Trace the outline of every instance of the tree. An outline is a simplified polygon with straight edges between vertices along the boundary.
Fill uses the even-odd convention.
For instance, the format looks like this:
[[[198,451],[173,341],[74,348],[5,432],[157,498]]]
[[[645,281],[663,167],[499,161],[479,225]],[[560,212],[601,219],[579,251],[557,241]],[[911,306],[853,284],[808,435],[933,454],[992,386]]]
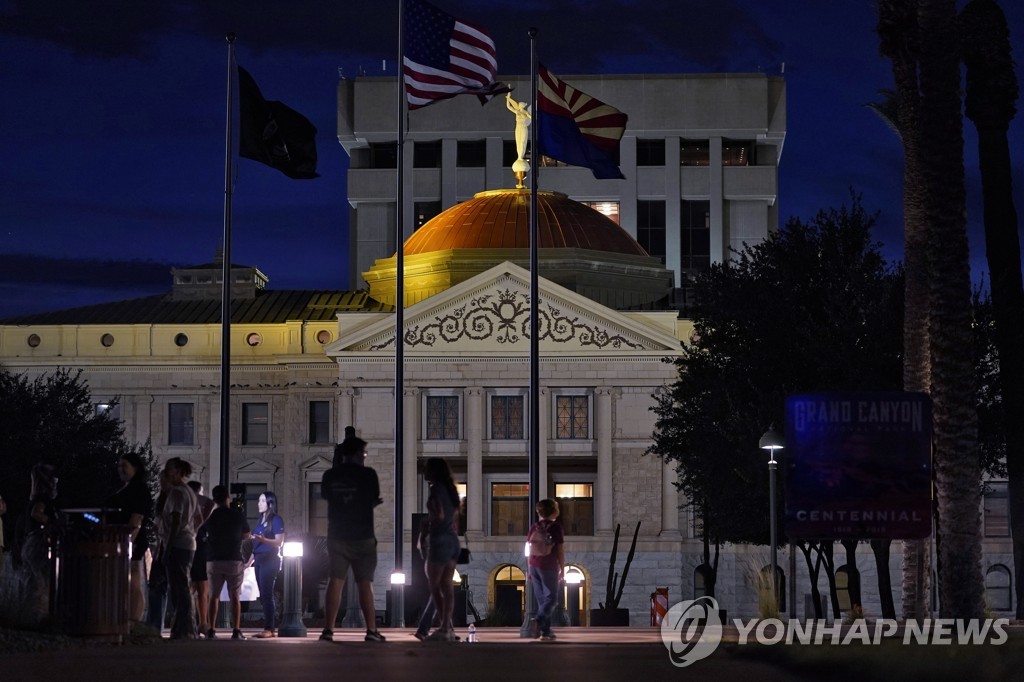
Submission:
[[[694,337],[677,363],[680,378],[657,397],[654,442],[649,451],[676,465],[679,487],[703,518],[705,532],[717,546],[722,542],[768,542],[769,532],[765,508],[768,504],[765,459],[755,446],[761,433],[771,422],[782,423],[784,399],[791,392],[840,390],[898,390],[901,374],[903,280],[901,271],[888,265],[869,235],[875,219],[864,211],[859,196],[853,196],[851,207],[822,211],[808,224],[792,218],[784,228],[699,277],[695,285]]]
[[[27,507],[30,492],[29,473],[34,464],[44,462],[54,465],[59,479],[57,507],[99,507],[119,486],[116,467],[121,454],[130,451],[137,452],[149,466],[154,462],[149,445],[130,445],[125,438],[122,425],[109,412],[96,410],[88,388],[78,372],[62,369],[30,379],[24,375],[15,375],[0,367],[0,460],[3,464],[2,492],[14,517]]]
[[[991,306],[994,320],[1003,423],[1011,518],[1024,519],[1024,421],[1008,415],[1024,415],[1024,324],[1024,284],[1022,278],[1018,221],[1012,193],[1012,173],[1007,131],[1010,122],[1016,115],[1016,102],[1019,92],[1004,13],[993,0],[971,0],[959,15],[963,60],[966,67],[965,115],[974,122],[978,135],[979,159],[983,194],[986,256],[991,274]],[[1014,559],[1016,594],[1024,590],[1024,523],[1011,524]],[[1024,600],[1017,599],[1016,618],[1024,619]]]

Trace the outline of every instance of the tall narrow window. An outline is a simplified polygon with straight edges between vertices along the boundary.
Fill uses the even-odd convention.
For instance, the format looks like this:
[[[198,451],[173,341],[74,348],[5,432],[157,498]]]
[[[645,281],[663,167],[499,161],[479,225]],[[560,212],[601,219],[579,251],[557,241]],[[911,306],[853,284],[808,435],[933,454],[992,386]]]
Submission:
[[[1008,490],[1006,482],[986,482],[983,500],[984,506],[984,513],[983,517],[985,537],[1010,537],[1008,502]]]
[[[436,141],[414,142],[414,159],[413,164],[414,168],[441,168],[442,146],[441,140]]]
[[[506,439],[524,439],[523,414],[523,407],[524,401],[522,396],[491,396],[491,438],[499,440]]]
[[[636,139],[637,166],[664,166],[666,157],[665,148],[665,140],[661,139]]]
[[[589,439],[589,396],[556,396],[556,439]]]
[[[309,404],[309,427],[308,442],[312,444],[322,444],[330,442],[330,405],[329,401],[311,401]]]
[[[639,200],[637,204],[637,240],[649,255],[661,258],[662,263],[665,263],[666,247],[666,210],[664,201],[649,201]]]
[[[747,166],[755,164],[754,153],[756,148],[752,140],[740,140],[723,140],[722,155],[722,166]]]
[[[1011,577],[1009,569],[1002,565],[995,565],[988,569],[985,576],[985,599],[988,606],[991,610],[1007,611],[1012,609]]]
[[[570,535],[594,535],[594,508],[593,483],[555,483],[555,496],[560,508],[560,518],[565,534]]]
[[[680,160],[682,166],[708,166],[710,162],[710,153],[709,142],[706,140],[683,140],[681,145]]]
[[[491,487],[491,534],[497,536],[520,536],[524,538],[529,527],[529,486],[525,483],[493,483]]]
[[[618,201],[581,201],[581,203],[597,211],[618,225],[620,224],[620,205]]]
[[[457,396],[427,396],[427,405],[426,439],[431,440],[453,440],[459,438],[459,400]]]
[[[192,403],[170,403],[168,414],[168,445],[194,445],[194,407]]]
[[[308,503],[309,535],[320,537],[326,537],[327,533],[328,519],[328,502],[321,497],[321,483],[314,483],[310,482],[308,486],[309,491]]]
[[[269,443],[269,403],[243,403],[242,443],[246,445],[264,445]]]
[[[378,169],[397,168],[397,144],[393,142],[389,143],[370,143],[369,150],[369,167]]]
[[[689,201],[683,200],[681,206],[680,229],[681,267],[692,274],[710,269],[710,201]]]
[[[457,143],[457,158],[456,163],[457,167],[472,168],[481,168],[486,166],[486,140],[459,140]]]

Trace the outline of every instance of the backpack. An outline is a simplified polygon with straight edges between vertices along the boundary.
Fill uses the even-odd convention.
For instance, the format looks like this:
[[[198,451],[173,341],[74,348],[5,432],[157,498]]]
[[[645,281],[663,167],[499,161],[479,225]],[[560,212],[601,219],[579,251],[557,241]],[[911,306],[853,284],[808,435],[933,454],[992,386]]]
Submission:
[[[537,524],[531,531],[528,538],[531,556],[548,556],[552,551],[555,544],[547,524],[543,526]]]

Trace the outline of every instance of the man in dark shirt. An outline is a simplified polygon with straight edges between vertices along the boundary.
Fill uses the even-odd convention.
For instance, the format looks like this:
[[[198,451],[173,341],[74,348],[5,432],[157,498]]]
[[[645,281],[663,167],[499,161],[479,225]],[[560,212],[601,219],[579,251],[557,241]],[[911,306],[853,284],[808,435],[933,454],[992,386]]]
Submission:
[[[226,584],[230,602],[233,628],[232,639],[245,639],[240,629],[241,615],[240,593],[244,572],[243,558],[241,550],[241,542],[250,536],[250,529],[242,512],[231,507],[231,499],[227,486],[220,485],[213,487],[212,498],[216,506],[204,525],[207,532],[207,570],[210,584],[209,629],[206,634],[209,640],[217,637],[213,626],[216,622],[222,587]]]
[[[378,477],[374,469],[364,466],[366,454],[366,441],[349,434],[335,449],[335,465],[322,476],[321,495],[328,502],[328,549],[330,561],[330,578],[326,596],[325,625],[320,641],[333,641],[333,628],[339,608],[343,584],[350,566],[357,584],[359,602],[367,627],[365,641],[382,642],[386,640],[376,629],[373,583],[377,559],[377,543],[374,531],[373,508],[381,503]]]

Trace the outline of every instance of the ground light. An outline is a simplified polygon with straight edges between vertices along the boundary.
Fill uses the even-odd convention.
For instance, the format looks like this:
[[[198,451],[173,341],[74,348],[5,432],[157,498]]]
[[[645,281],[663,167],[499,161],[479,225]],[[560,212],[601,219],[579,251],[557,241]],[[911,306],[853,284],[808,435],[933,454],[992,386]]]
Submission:
[[[305,637],[308,631],[302,620],[302,569],[303,543],[298,541],[286,541],[283,546],[284,564],[284,594],[283,619],[278,631],[279,637]]]

